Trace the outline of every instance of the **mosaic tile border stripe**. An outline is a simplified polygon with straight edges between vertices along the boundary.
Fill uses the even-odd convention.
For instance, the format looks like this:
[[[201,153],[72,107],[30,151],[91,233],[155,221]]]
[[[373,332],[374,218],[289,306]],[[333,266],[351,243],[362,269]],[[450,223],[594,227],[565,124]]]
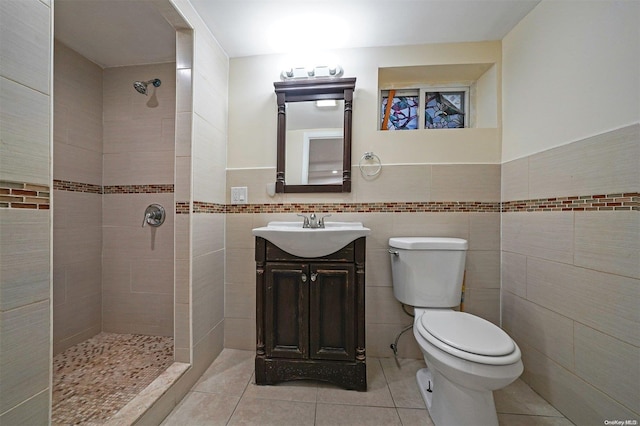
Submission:
[[[626,211],[640,211],[640,193],[635,192],[633,193],[622,193],[595,195],[561,197],[503,202],[501,212],[564,211],[615,211],[619,210]]]
[[[174,193],[174,184],[147,184],[145,185],[113,185],[103,186],[103,194],[124,194],[147,193]]]
[[[174,184],[159,184],[125,185],[108,185],[104,186],[71,181],[59,180],[56,179],[53,181],[55,190],[100,194],[124,194],[147,193],[174,193]]]
[[[188,202],[176,202],[175,211],[176,214],[189,214],[190,212],[190,203]]]
[[[197,201],[193,201],[193,208],[192,213],[228,213],[227,208],[229,206],[222,204],[205,202]]]
[[[53,180],[53,186],[54,190],[59,190],[73,192],[77,192],[98,194],[102,194],[102,186],[100,185],[83,183],[71,181],[61,180]]]
[[[321,203],[257,204],[236,204],[226,205],[225,213],[309,213],[313,212],[320,213],[402,213],[425,212],[500,212],[500,202],[454,202],[386,202],[364,203]]]
[[[640,192],[635,192],[545,198],[502,202],[386,202],[364,203],[276,203],[254,204],[224,204],[194,201],[191,212],[189,201],[175,202],[175,214],[206,213],[222,214],[251,213],[308,213],[312,212],[327,213],[400,213],[447,212],[533,212],[556,211],[640,211]],[[50,209],[50,192],[48,186],[21,182],[0,181],[0,208]],[[122,185],[103,186],[63,180],[53,180],[53,190],[102,194],[169,193],[174,193],[174,184]]]
[[[193,213],[309,213],[313,212],[322,213],[413,213],[436,212],[472,212],[477,213],[488,212],[492,213],[505,212],[583,211],[640,211],[640,193],[623,193],[579,196],[555,197],[542,199],[520,200],[505,202],[401,202],[375,203],[335,203],[323,204],[301,203],[245,204],[232,204],[226,205],[202,202],[194,202]],[[180,212],[187,214],[188,207]]]
[[[5,181],[0,181],[0,208],[20,209],[46,210],[50,209],[50,189],[48,185],[35,184],[23,182]]]

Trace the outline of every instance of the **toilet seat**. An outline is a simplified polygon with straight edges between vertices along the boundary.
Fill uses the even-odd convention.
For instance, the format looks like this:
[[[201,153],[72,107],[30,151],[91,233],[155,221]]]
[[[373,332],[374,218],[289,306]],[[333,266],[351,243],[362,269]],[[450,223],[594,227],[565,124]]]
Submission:
[[[488,321],[468,313],[449,310],[425,310],[416,323],[419,334],[427,341],[441,350],[459,358],[474,362],[491,365],[505,365],[517,362],[521,358],[520,350],[510,337],[501,329]]]

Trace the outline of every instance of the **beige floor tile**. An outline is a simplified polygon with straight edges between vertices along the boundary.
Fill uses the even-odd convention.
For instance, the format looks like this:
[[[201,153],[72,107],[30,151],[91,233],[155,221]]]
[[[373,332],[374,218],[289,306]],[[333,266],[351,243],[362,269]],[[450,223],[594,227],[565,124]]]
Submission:
[[[563,417],[552,417],[529,415],[507,414],[498,414],[499,425],[504,426],[573,426],[572,422]]]
[[[494,392],[494,397],[497,413],[518,414],[539,416],[562,417],[564,416],[554,408],[546,401],[535,392],[525,383],[520,378],[510,385],[503,389]]]
[[[379,361],[377,358],[368,358],[367,363],[367,392],[361,392],[341,389],[336,386],[322,383],[318,385],[317,403],[322,403],[386,407],[394,407],[393,400]]]
[[[313,381],[306,380],[300,381],[293,381],[281,383],[274,385],[255,385],[255,376],[253,376],[242,397],[291,401],[310,402],[315,403],[317,398],[317,389],[318,383]]]
[[[213,393],[223,393],[226,395],[241,397],[249,382],[254,370],[254,354],[250,351],[246,351],[230,349],[225,349],[197,382],[193,389],[195,391]]]
[[[239,401],[239,397],[213,393],[189,392],[172,413],[166,418],[162,424],[163,426],[184,425],[194,426],[205,425],[226,425],[234,411]]]
[[[342,425],[349,426],[365,426],[382,425],[386,426],[397,425],[402,425],[401,421],[395,408],[376,407],[368,406],[352,406],[333,404],[317,404],[315,426],[338,426]]]
[[[425,409],[418,409],[398,408],[397,410],[403,426],[434,426],[434,425],[427,410]]]
[[[229,426],[248,425],[273,426],[313,426],[315,417],[316,404],[304,402],[271,400],[243,397],[237,407],[228,424]]]
[[[423,360],[404,359],[384,358],[380,360],[384,374],[390,390],[394,403],[396,407],[425,409],[425,405],[418,388],[416,380],[416,372],[420,369],[425,368],[425,364]]]
[[[311,381],[293,381],[271,386],[256,386],[253,374],[253,351],[225,349],[197,383],[195,387],[170,415],[162,425],[188,426],[206,424],[281,426],[291,425],[300,426],[379,425],[434,426],[415,384],[415,372],[425,366],[421,360],[384,358],[368,358],[367,363],[368,392],[348,391],[326,383]],[[568,426],[572,424],[520,379],[506,388],[494,393],[500,425],[545,426]]]

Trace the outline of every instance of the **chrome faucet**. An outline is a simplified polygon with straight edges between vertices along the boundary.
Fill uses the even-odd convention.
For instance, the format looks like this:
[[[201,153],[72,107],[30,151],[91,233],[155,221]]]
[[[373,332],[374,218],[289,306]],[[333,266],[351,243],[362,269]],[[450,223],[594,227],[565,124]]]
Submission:
[[[304,218],[303,223],[303,228],[310,228],[314,229],[321,228],[325,228],[324,219],[327,217],[331,216],[331,214],[325,215],[318,219],[316,213],[311,213],[308,217],[303,214],[298,214],[296,215]]]

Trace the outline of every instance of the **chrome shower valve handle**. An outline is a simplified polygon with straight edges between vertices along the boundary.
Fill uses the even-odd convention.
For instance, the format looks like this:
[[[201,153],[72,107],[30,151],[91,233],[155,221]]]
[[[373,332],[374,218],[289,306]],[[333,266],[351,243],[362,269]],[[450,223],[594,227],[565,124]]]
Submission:
[[[142,226],[143,227],[148,224],[153,227],[158,227],[163,224],[166,216],[164,207],[158,204],[150,204],[146,209],[144,215]]]

